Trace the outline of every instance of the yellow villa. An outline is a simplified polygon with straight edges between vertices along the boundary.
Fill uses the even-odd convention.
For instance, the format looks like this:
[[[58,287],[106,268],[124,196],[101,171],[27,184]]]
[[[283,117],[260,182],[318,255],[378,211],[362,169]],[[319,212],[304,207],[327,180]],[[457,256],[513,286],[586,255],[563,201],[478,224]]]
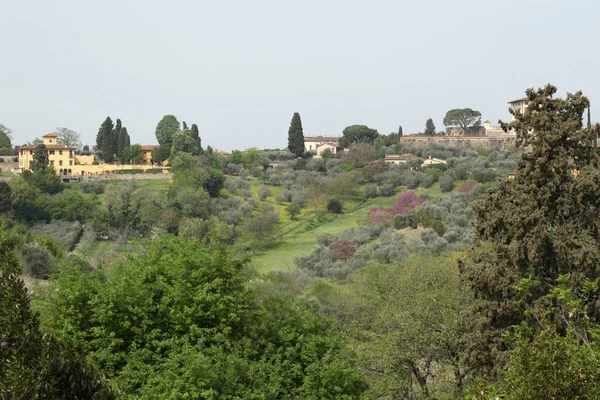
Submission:
[[[98,175],[113,173],[118,170],[147,169],[156,168],[161,166],[153,166],[151,155],[153,149],[159,147],[154,145],[142,146],[143,160],[141,165],[125,165],[98,163],[94,166],[95,156],[84,156],[75,154],[75,148],[64,145],[57,144],[57,136],[54,134],[48,134],[43,136],[43,144],[45,145],[50,165],[54,167],[59,175],[71,176]],[[19,169],[22,171],[30,169],[33,159],[33,155],[38,144],[24,146],[19,148]]]

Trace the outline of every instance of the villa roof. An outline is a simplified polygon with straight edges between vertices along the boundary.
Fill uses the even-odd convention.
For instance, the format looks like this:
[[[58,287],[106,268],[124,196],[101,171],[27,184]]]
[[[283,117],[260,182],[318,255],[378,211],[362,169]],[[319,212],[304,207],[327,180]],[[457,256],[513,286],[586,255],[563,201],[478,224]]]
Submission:
[[[143,152],[144,151],[150,151],[156,148],[158,148],[161,146],[157,145],[142,145],[140,146]]]
[[[50,144],[44,144],[45,148],[51,150],[57,150],[55,149],[62,150],[72,150],[76,148],[68,146],[64,145]],[[19,150],[34,150],[37,148],[38,144],[33,144],[35,145],[30,145],[18,147]]]
[[[389,154],[385,156],[386,161],[387,160],[409,160],[417,158],[415,155],[409,154],[398,155],[396,154]]]
[[[306,136],[308,137],[304,137],[304,141],[315,142],[335,142],[339,141],[340,137],[336,137],[318,136]]]
[[[525,97],[523,98],[507,102],[509,103],[507,104],[511,104],[513,103],[529,101],[529,98],[527,97]]]
[[[48,133],[50,134],[46,134],[41,137],[57,137],[57,135],[53,133]]]

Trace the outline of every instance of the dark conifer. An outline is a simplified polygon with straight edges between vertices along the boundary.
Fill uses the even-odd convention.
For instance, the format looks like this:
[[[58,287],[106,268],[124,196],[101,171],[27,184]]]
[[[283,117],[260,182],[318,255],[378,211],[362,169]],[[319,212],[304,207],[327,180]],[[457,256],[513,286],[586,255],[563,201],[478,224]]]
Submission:
[[[288,148],[295,156],[300,157],[304,153],[305,149],[303,130],[301,120],[299,113],[295,112],[292,119],[288,132]]]

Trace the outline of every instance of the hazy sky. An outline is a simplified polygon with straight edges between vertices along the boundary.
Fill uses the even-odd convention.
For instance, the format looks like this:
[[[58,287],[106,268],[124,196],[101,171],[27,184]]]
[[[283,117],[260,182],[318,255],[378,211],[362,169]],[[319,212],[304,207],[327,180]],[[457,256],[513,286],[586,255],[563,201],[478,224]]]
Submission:
[[[600,122],[600,54],[598,50],[600,1],[493,0],[359,0],[115,1],[0,1],[0,51],[0,122],[13,129],[14,142],[22,143],[64,126],[79,132],[85,144],[93,144],[101,122],[108,116],[121,119],[135,143],[156,144],[154,129],[164,114],[173,114],[190,124],[198,123],[203,143],[223,150],[286,147],[289,122],[295,110],[301,114],[305,135],[339,135],[346,125],[365,124],[384,133],[396,131],[401,124],[405,133],[423,131],[426,119],[432,117],[439,130],[447,109],[469,107],[482,111],[484,120],[508,119],[507,101],[523,97],[525,88],[553,83],[563,94],[581,89],[592,99],[592,119]]]

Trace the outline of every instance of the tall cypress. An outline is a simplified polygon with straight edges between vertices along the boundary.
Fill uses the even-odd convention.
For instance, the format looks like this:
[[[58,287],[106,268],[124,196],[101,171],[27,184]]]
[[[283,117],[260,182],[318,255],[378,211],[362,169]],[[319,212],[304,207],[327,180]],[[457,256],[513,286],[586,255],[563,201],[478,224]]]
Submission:
[[[304,153],[305,149],[303,130],[300,116],[298,112],[295,112],[292,118],[290,126],[288,132],[288,148],[290,152],[299,157]]]
[[[118,149],[117,156],[120,160],[122,158],[124,149],[130,146],[130,138],[126,127],[122,127],[119,132],[118,143]]]
[[[199,135],[199,130],[197,125],[196,124],[192,124],[191,129],[191,135],[193,139],[197,141],[200,154],[204,153],[201,145],[201,139]]]
[[[100,144],[101,144],[100,148],[102,152],[102,157],[105,162],[112,162],[114,153],[113,148],[113,138],[112,140],[113,132],[113,123],[110,117],[107,117],[101,126],[99,131],[98,136],[101,137]]]

